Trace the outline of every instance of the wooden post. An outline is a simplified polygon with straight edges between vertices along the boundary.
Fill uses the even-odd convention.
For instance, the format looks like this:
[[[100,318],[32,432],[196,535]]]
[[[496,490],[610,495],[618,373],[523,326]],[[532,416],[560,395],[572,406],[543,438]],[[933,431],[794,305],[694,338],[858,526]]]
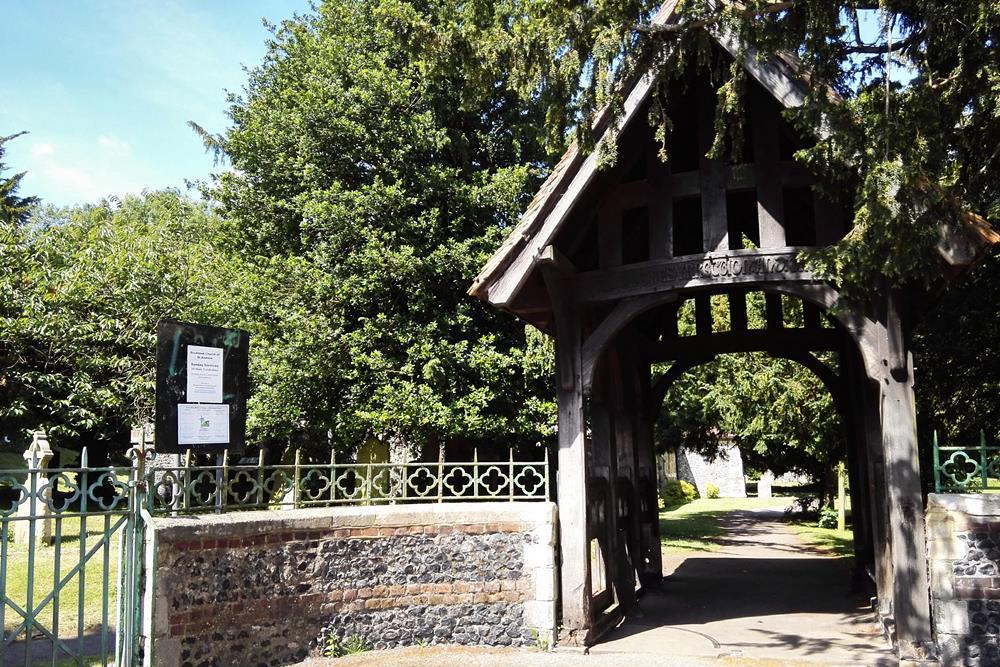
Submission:
[[[726,166],[723,158],[709,158],[705,155],[710,151],[715,133],[714,124],[716,96],[713,90],[707,85],[702,85],[699,91],[698,131],[699,135],[699,180],[702,206],[703,232],[703,250],[707,252],[729,250],[726,181]]]
[[[863,434],[868,456],[870,504],[870,519],[872,523],[872,535],[874,551],[875,578],[878,604],[877,613],[882,617],[891,616],[893,596],[892,545],[889,533],[888,493],[885,487],[886,476],[882,445],[882,425],[879,410],[880,390],[878,385],[869,381],[861,374],[859,376],[861,384],[860,400]]]
[[[544,265],[543,273],[555,313],[558,417],[558,488],[562,629],[560,643],[586,645],[592,623],[591,606],[590,557],[587,535],[587,481],[584,400],[582,376],[582,334],[579,313],[573,305],[570,291],[562,276],[554,266]]]
[[[759,235],[761,248],[773,248],[786,246],[783,200],[779,167],[779,139],[777,110],[772,108],[772,104],[762,94],[755,94],[750,97],[756,180]]]
[[[636,439],[640,486],[640,491],[643,495],[642,503],[648,511],[642,518],[642,549],[638,557],[640,561],[640,571],[643,587],[657,587],[662,579],[662,556],[660,544],[657,498],[657,464],[652,422],[647,407],[650,403],[651,387],[651,368],[649,362],[643,359],[638,366],[639,375],[639,396],[633,405],[637,427]]]
[[[837,527],[838,531],[846,531],[846,488],[845,479],[846,475],[844,462],[840,462],[837,466],[838,492],[838,522]]]
[[[661,161],[658,156],[658,147],[654,142],[647,149],[647,177],[650,186],[649,213],[649,242],[651,259],[668,258],[673,256],[673,215],[672,178],[669,166]]]
[[[913,363],[905,342],[905,314],[901,294],[893,291],[888,296],[885,311],[886,341],[882,401],[883,446],[889,513],[889,536],[891,541],[893,570],[893,610],[900,661],[929,659],[936,653],[931,626],[923,502],[921,487],[913,385]]]

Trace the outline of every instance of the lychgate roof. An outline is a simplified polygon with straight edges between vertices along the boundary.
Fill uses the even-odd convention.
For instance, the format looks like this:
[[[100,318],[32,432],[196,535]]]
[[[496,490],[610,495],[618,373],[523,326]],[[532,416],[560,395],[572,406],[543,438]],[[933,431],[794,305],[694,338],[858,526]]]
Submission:
[[[585,156],[574,141],[536,194],[518,223],[498,250],[486,264],[471,286],[468,293],[502,307],[510,303],[528,278],[542,251],[551,242],[566,220],[573,206],[598,172],[596,151]],[[732,36],[716,29],[709,32],[719,45],[734,58],[739,58],[747,71],[784,109],[802,105],[808,89],[807,77],[801,74],[794,56],[784,55],[759,61],[753,49],[744,49]],[[651,93],[655,77],[650,70],[629,85],[622,118],[618,122],[620,132],[632,124]],[[665,25],[675,20],[675,10],[680,0],[666,0],[652,21],[652,25]],[[593,123],[598,135],[602,137],[611,130],[612,114],[605,108]]]

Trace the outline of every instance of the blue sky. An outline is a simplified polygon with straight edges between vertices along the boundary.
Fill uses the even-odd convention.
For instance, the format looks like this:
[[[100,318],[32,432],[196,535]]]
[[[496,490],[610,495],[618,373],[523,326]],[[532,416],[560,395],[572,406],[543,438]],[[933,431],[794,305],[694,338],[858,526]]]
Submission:
[[[215,133],[227,126],[225,91],[239,92],[247,78],[242,66],[254,67],[263,59],[268,35],[261,18],[274,22],[308,10],[308,0],[5,0],[0,21],[0,46],[5,72],[0,81],[0,136],[27,129],[31,133],[7,144],[6,162],[11,170],[27,171],[20,194],[41,196],[46,202],[61,205],[96,201],[105,195],[138,192],[144,188],[183,187],[184,179],[204,179],[213,169],[212,160],[185,122],[193,120]]]

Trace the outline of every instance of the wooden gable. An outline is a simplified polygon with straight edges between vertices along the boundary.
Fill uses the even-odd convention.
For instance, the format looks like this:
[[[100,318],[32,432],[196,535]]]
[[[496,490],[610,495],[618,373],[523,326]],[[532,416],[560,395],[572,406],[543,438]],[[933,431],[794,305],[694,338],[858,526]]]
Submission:
[[[666,105],[674,127],[670,135],[669,164],[662,162],[648,118],[653,92],[653,76],[648,73],[630,87],[618,133],[618,161],[612,169],[599,170],[596,153],[583,155],[574,144],[556,166],[509,237],[476,279],[469,293],[548,329],[551,309],[538,265],[548,254],[569,265],[582,282],[607,282],[589,273],[686,257],[693,259],[721,252],[744,253],[747,245],[762,251],[831,244],[843,236],[845,228],[842,212],[834,203],[813,193],[814,176],[791,156],[801,143],[781,116],[781,110],[802,103],[806,85],[794,76],[793,61],[776,59],[760,64],[752,53],[743,55],[749,77],[743,151],[739,163],[705,157],[713,137],[715,94],[711,83],[694,75],[676,84]],[[720,58],[741,57],[736,43],[722,35],[716,35]],[[604,113],[594,124],[600,136],[612,131],[610,114]],[[654,22],[671,21],[675,2],[666,2]]]

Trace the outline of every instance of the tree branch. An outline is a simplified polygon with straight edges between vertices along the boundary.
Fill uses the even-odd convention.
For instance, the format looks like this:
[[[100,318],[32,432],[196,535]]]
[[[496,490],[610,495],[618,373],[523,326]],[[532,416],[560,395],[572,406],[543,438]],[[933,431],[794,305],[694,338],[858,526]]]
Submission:
[[[846,48],[844,52],[852,54],[860,54],[881,55],[890,52],[895,52],[902,51],[920,41],[925,36],[922,30],[913,33],[906,38],[896,43],[893,43],[891,47],[887,44],[874,45],[858,44]]]
[[[723,18],[721,13],[707,18],[678,23],[647,25],[642,25],[635,27],[638,32],[649,35],[665,35],[674,34],[718,24]],[[746,17],[754,18],[791,9],[798,4],[798,0],[787,0],[789,1],[778,2],[768,5],[758,10],[752,10],[746,9],[741,11]]]

